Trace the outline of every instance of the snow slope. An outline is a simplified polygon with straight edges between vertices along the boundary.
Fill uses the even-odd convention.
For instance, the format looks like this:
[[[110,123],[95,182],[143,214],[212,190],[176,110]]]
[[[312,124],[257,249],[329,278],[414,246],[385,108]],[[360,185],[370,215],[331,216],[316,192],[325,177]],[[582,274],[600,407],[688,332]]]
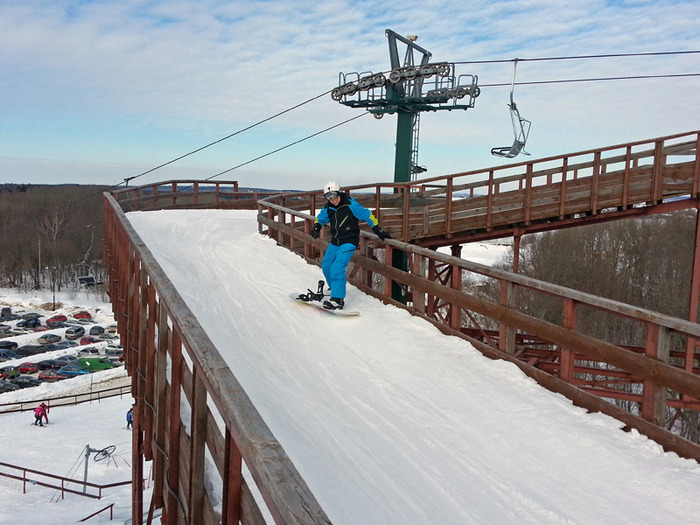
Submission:
[[[461,339],[445,336],[427,323],[349,287],[347,302],[363,316],[344,319],[293,303],[287,294],[315,287],[321,271],[256,232],[255,212],[213,210],[189,211],[129,212],[128,217],[212,339],[334,524],[621,524],[697,524],[700,520],[700,465],[662,451],[659,446],[635,432],[623,433],[619,421],[574,407],[567,399],[543,389],[510,363],[488,360]]]
[[[130,384],[124,367],[114,369],[21,390],[0,394],[0,403],[26,402],[30,410],[16,413],[0,413],[0,462],[82,480],[85,474],[85,448],[100,449],[114,445],[114,453],[105,461],[95,461],[92,453],[88,462],[88,481],[98,485],[131,480],[131,433],[125,429],[125,415],[133,400],[129,394],[74,406],[53,407],[49,414],[49,424],[42,428],[33,425],[34,417],[31,410],[43,399],[117,387]],[[38,523],[45,525],[71,524],[113,503],[113,517],[123,523],[131,516],[131,485],[105,490],[103,499],[97,500],[69,494],[63,499],[58,491],[28,482],[26,486],[20,481],[0,476],[0,525],[24,525]],[[89,310],[97,323],[107,325],[114,321],[110,304],[102,303],[94,294],[82,291],[77,293],[57,293],[57,313],[71,315],[80,310]],[[24,294],[2,288],[0,292],[0,305],[12,307],[13,312],[36,312],[50,315],[41,308],[52,301],[51,291],[40,291]],[[26,361],[38,361],[76,352],[79,348],[61,350],[1,363],[3,367]],[[21,344],[34,344],[40,332],[10,338]],[[108,523],[109,512],[91,519],[88,523]],[[21,476],[21,471],[0,467],[0,472]],[[64,327],[50,332],[64,333]],[[51,481],[46,478],[39,479],[45,482]],[[37,478],[29,473],[29,479]]]

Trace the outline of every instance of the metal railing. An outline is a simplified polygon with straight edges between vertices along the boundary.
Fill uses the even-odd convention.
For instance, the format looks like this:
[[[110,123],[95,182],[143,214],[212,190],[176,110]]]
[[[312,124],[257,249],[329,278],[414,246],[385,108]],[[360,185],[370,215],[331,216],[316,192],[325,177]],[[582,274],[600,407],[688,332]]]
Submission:
[[[131,393],[131,385],[128,386],[114,387],[66,395],[46,398],[41,398],[25,401],[20,401],[0,404],[0,413],[7,413],[20,412],[35,409],[38,403],[44,402],[51,408],[62,406],[69,406],[94,401],[99,402],[102,400],[117,396],[122,397]]]
[[[0,462],[0,476],[21,481],[23,484],[23,494],[26,494],[27,484],[35,485],[58,490],[61,494],[61,500],[68,493],[95,499],[101,499],[103,496],[103,490],[123,486],[129,485],[133,482],[131,480],[106,484],[97,484],[52,474],[39,470],[19,466],[3,462]],[[92,489],[96,489],[96,492],[90,493],[86,491],[88,487]],[[82,488],[71,488],[74,484]]]

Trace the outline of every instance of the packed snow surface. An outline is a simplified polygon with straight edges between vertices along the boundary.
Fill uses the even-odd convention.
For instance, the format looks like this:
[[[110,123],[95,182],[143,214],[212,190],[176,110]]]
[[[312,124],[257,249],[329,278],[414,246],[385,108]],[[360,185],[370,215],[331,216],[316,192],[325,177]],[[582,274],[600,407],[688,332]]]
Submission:
[[[255,212],[214,210],[131,212],[127,216],[214,342],[334,524],[538,524],[697,524],[700,519],[700,465],[663,450],[636,432],[623,433],[621,422],[600,414],[588,414],[559,395],[548,392],[508,362],[488,360],[463,340],[443,335],[430,324],[349,287],[347,305],[362,312],[360,317],[338,317],[293,303],[288,293],[314,288],[322,272],[256,231]],[[467,246],[462,257],[471,257]]]

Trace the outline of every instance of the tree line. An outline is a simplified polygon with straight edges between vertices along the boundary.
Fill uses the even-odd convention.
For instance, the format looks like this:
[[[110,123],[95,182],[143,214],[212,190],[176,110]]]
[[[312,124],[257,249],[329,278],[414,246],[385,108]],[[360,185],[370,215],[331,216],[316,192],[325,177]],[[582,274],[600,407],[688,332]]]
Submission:
[[[52,289],[56,291],[76,289],[79,285],[78,277],[91,276],[98,282],[106,280],[102,251],[103,230],[102,193],[109,187],[94,185],[57,185],[1,184],[0,189],[0,287],[11,288],[26,292],[37,289]]]
[[[689,319],[689,293],[692,271],[696,224],[696,212],[688,211],[577,227],[530,235],[522,238],[519,261],[519,273],[537,279],[683,319]],[[590,308],[581,308],[578,313],[577,329],[583,333],[622,346],[645,347],[645,335],[644,326],[619,317],[609,316]],[[562,308],[556,299],[523,291],[518,295],[519,307],[522,311],[561,325]],[[700,415],[697,411],[668,409],[667,413],[668,429],[696,443],[700,442]],[[500,290],[494,284],[471,288],[477,289],[492,301],[498,301]],[[633,413],[638,413],[638,409],[633,402],[615,399],[614,403]],[[671,340],[672,349],[685,353],[685,340],[677,336]],[[513,251],[497,266],[512,271]],[[627,384],[618,387],[630,391],[635,386]],[[677,397],[677,393],[669,392],[670,397]],[[590,366],[602,366],[591,361]],[[581,379],[596,379],[592,376]]]

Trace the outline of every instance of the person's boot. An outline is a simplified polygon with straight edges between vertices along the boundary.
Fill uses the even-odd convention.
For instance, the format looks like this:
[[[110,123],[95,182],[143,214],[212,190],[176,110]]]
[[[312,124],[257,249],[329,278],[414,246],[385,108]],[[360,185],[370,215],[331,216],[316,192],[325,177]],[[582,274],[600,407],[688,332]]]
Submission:
[[[335,298],[331,297],[331,298],[323,303],[323,308],[329,310],[338,310],[344,308],[344,299],[340,298]]]

